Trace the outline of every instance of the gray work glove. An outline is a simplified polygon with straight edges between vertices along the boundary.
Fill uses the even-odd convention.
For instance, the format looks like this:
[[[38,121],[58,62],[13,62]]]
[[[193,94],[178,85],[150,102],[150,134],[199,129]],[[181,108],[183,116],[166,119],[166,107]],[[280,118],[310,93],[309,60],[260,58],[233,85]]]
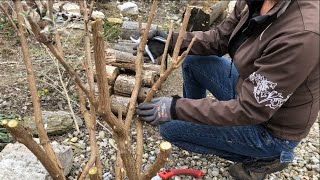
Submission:
[[[154,58],[155,59],[156,59],[162,55],[164,51],[165,45],[165,43],[157,40],[153,39],[154,37],[159,36],[165,39],[167,39],[167,37],[168,35],[164,32],[160,30],[151,30],[148,35],[148,39],[147,44]],[[150,59],[147,53],[145,51],[144,53],[144,57],[145,61],[151,60]],[[139,44],[133,48],[134,52],[133,55],[136,55],[137,53],[137,49],[139,45]],[[168,52],[171,52],[172,47],[169,46]]]
[[[150,124],[156,126],[160,124],[171,120],[171,114],[170,110],[173,98],[171,97],[162,97],[158,98],[155,98],[153,99],[149,102],[142,103],[138,105],[136,112],[139,116],[141,120],[145,121]]]

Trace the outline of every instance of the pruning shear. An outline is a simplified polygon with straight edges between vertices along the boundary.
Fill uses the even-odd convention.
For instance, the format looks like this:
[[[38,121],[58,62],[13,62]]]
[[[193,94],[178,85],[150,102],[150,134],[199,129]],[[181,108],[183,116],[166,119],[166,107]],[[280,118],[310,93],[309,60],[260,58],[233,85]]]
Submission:
[[[141,42],[141,36],[140,38],[139,33],[135,33],[131,36],[130,37],[131,41],[138,44]],[[147,53],[149,57],[154,64],[156,63],[155,59],[152,54],[149,48],[148,44],[145,45],[145,50]],[[165,43],[166,43],[166,39],[162,38],[164,37],[158,36],[156,36],[151,39],[159,41]]]
[[[165,180],[169,179],[174,176],[179,175],[183,175],[192,176],[199,179],[203,177],[204,175],[204,173],[202,171],[194,169],[172,169],[170,170],[166,170],[162,171],[152,178],[151,180]]]

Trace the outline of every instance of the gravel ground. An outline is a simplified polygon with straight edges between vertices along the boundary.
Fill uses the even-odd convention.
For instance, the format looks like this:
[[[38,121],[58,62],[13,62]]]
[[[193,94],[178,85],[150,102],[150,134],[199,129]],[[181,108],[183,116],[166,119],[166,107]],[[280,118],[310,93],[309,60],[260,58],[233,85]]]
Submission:
[[[272,180],[282,179],[303,180],[318,180],[320,171],[319,162],[319,121],[313,127],[308,137],[301,142],[295,150],[296,155],[292,164],[286,169],[281,172],[275,173],[268,176],[267,179]],[[206,174],[204,179],[232,179],[228,172],[228,167],[233,163],[231,162],[216,156],[193,153],[183,150],[173,146],[173,150],[171,155],[165,166],[167,168],[193,168],[202,170]],[[79,169],[84,166],[90,151],[89,145],[87,144],[88,140],[88,134],[82,129],[80,133],[75,132],[71,134],[68,134],[68,138],[64,139],[63,144],[70,145],[73,147],[75,153],[73,167],[72,171],[68,179],[76,179]],[[97,133],[98,142],[102,161],[104,168],[104,172],[106,179],[114,179],[114,165],[116,157],[115,149],[113,147],[113,138],[102,129]],[[144,168],[150,165],[155,159],[159,151],[159,145],[162,139],[160,137],[157,128],[146,125],[144,133],[145,143],[146,146],[143,157]],[[176,177],[173,179],[193,179],[189,177],[182,176],[180,177]],[[135,133],[133,129],[132,133],[134,138]]]
[[[301,180],[316,180],[320,179],[319,148],[320,148],[319,139],[319,117],[317,122],[313,126],[308,137],[303,140],[298,146],[295,151],[296,156],[292,164],[285,170],[270,175],[265,179],[272,180],[280,180],[284,179]],[[225,180],[234,179],[229,175],[228,168],[233,162],[211,155],[204,155],[186,151],[173,146],[173,151],[168,161],[165,166],[167,168],[193,168],[201,170],[205,173],[204,179],[216,180],[221,179]],[[69,135],[68,139],[64,139],[64,143],[73,146],[76,154],[74,160],[74,167],[72,172],[68,179],[75,179],[78,172],[79,167],[83,167],[90,149],[86,143],[89,136],[83,131],[79,134],[75,132]],[[116,154],[114,149],[112,146],[113,141],[109,134],[108,135],[102,128],[97,134],[104,171],[106,179],[114,179],[114,165],[116,158]],[[150,165],[155,159],[159,151],[159,145],[162,140],[160,136],[157,128],[145,125],[144,137],[145,139],[145,146],[143,158],[144,168]],[[182,80],[181,77],[181,69],[178,69],[171,75],[156,96],[165,96],[177,94],[181,95]],[[173,178],[176,180],[183,179],[193,179],[189,177],[181,176]],[[69,141],[76,136],[78,140],[74,143]],[[135,140],[135,131],[133,127],[132,130],[133,140]]]

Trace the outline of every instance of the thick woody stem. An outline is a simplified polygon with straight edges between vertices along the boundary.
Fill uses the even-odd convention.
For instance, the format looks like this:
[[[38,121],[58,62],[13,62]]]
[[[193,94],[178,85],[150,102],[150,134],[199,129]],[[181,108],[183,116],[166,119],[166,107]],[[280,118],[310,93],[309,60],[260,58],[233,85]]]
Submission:
[[[64,52],[62,47],[61,38],[59,30],[58,29],[55,33],[55,41],[57,49],[58,49],[63,57],[64,57]]]
[[[88,173],[90,169],[94,164],[97,158],[97,157],[95,149],[97,145],[96,143],[95,136],[95,130],[91,121],[92,116],[91,116],[86,108],[86,97],[82,90],[77,85],[77,90],[79,97],[80,110],[83,116],[85,121],[86,127],[88,129],[90,141],[91,152],[90,157],[84,169],[78,177],[79,180],[81,180],[85,179],[85,178]],[[93,115],[95,119],[95,114],[93,114]]]
[[[160,152],[158,156],[152,166],[147,170],[142,179],[145,180],[149,180],[156,175],[156,174],[164,165],[171,152],[172,148],[171,143],[167,142],[162,142],[160,145]]]
[[[102,20],[97,19],[92,25],[92,29],[94,41],[95,59],[95,65],[96,69],[98,86],[99,94],[99,109],[98,111],[102,118],[104,120],[112,127],[114,134],[116,140],[117,138],[118,149],[120,150],[120,154],[127,172],[129,179],[135,179],[139,176],[137,170],[134,165],[134,161],[132,153],[132,148],[130,143],[129,145],[129,137],[128,133],[125,129],[124,123],[118,120],[113,113],[111,113],[107,79],[106,72],[106,66],[104,54],[105,54],[104,49],[104,42],[102,36]]]
[[[168,51],[170,43],[171,37],[172,37],[173,29],[173,21],[171,21],[169,29],[169,33],[167,38],[164,50],[162,57],[161,64],[160,72],[160,76],[162,76],[164,72],[164,69],[166,61]]]
[[[174,63],[177,60],[180,50],[184,37],[189,20],[191,12],[192,7],[187,7],[185,12],[183,20],[181,29],[180,29],[178,38],[176,43],[175,46],[173,53],[172,60]]]
[[[117,157],[115,167],[115,179],[118,180],[123,180],[124,178],[122,171],[123,171],[123,163],[120,155],[120,151],[118,148],[117,153]],[[122,109],[120,105],[118,108],[118,121],[122,121]],[[118,138],[117,141],[119,141]]]
[[[147,36],[150,30],[151,24],[154,17],[158,2],[157,0],[154,0],[152,5],[151,8],[145,31],[143,35],[140,43],[138,49],[136,61],[136,67],[135,82],[135,86],[132,93],[129,104],[128,112],[125,121],[125,129],[129,129],[135,112],[137,99],[138,95],[141,85],[142,81],[142,77],[143,57],[144,48],[147,42]],[[140,171],[142,162],[142,152],[141,154],[139,153],[143,150],[141,149],[137,149],[136,160],[136,167],[137,171]],[[137,139],[137,144],[139,140],[140,144],[142,140],[143,139]],[[142,148],[142,145],[141,147],[137,146],[138,148]]]
[[[19,124],[17,120],[11,120],[6,122],[2,122],[3,125],[17,141],[23,144],[33,153],[46,169],[50,175],[54,180],[61,180],[65,179],[63,172],[62,175],[60,171],[60,170],[56,164],[56,163],[51,160],[51,158],[48,158],[48,156],[46,152],[40,145],[36,143],[32,137],[32,134]]]
[[[98,112],[109,112],[111,111],[110,107],[110,103],[108,87],[109,87],[107,79],[106,68],[105,56],[104,41],[102,37],[103,35],[102,21],[103,20],[99,19],[92,23],[93,42],[94,46],[94,54],[95,64],[97,75],[97,82],[99,95],[98,100]]]
[[[150,30],[152,21],[154,17],[157,6],[158,1],[156,0],[154,0],[151,8],[149,17],[147,23],[145,31],[141,39],[141,41],[138,48],[136,60],[136,65],[135,63],[136,68],[135,81],[135,86],[132,93],[130,101],[127,115],[125,121],[125,125],[126,129],[129,129],[132,121],[133,116],[135,112],[136,103],[139,91],[141,86],[142,80],[141,75],[142,77],[143,57],[144,49],[147,42],[147,37]]]
[[[21,2],[17,0],[14,0],[14,2],[18,18],[18,30],[19,28],[18,34],[21,44],[22,53],[24,62],[27,70],[28,81],[33,105],[34,106],[34,110],[35,120],[40,140],[40,143],[43,147],[48,155],[48,156],[53,163],[53,167],[51,168],[55,168],[58,169],[58,173],[52,176],[54,177],[58,177],[62,179],[65,179],[62,166],[61,165],[59,160],[56,156],[50,143],[49,144],[49,139],[44,128],[44,126],[42,120],[42,113],[39,98],[37,94],[36,83],[32,65],[28,48],[27,43],[26,37],[24,35],[24,27],[23,25],[24,19],[21,13],[22,13],[22,9]]]
[[[98,168],[94,166],[95,167],[91,167],[89,171],[89,174],[90,180],[101,180],[101,178],[99,178],[98,169]]]
[[[178,68],[178,65],[181,65],[187,54],[188,54],[196,39],[196,37],[194,37],[188,47],[186,51],[183,53],[184,55],[183,57],[177,60],[177,59],[172,62],[168,68],[152,87],[150,91],[148,92],[147,96],[144,101],[144,102],[148,102],[152,99],[156,92],[160,87],[161,85],[167,78],[172,72],[174,69]],[[145,175],[143,179],[147,179],[155,175],[157,171],[159,171],[162,166],[163,166],[165,162],[158,160],[160,161],[155,161],[154,163],[149,170],[147,170]],[[190,13],[191,9],[188,7],[186,12],[182,26],[183,27],[181,28],[186,28],[185,24],[188,24]],[[139,135],[139,138],[143,134],[141,129],[143,128],[141,123],[137,128],[137,138]],[[179,41],[183,41],[183,39],[179,37],[182,36],[183,37],[185,33],[185,29],[183,31],[179,31],[183,33],[181,35],[179,32],[178,42]],[[181,43],[176,42],[179,46],[179,48],[175,48],[175,51],[180,51]],[[160,151],[159,157],[163,157],[165,156],[169,157],[165,154],[162,154],[163,152],[164,151]],[[141,144],[138,145],[142,146]]]
[[[83,14],[85,26],[85,63],[84,63],[88,79],[90,93],[93,93],[94,91],[94,76],[92,62],[91,54],[90,35],[88,24],[89,20],[87,9],[86,0],[82,1],[80,1],[80,4],[82,4],[81,12],[83,12]]]
[[[48,11],[49,15],[49,18],[53,21],[54,20],[53,17],[53,6],[54,0],[48,0],[47,3],[48,1],[47,6]]]

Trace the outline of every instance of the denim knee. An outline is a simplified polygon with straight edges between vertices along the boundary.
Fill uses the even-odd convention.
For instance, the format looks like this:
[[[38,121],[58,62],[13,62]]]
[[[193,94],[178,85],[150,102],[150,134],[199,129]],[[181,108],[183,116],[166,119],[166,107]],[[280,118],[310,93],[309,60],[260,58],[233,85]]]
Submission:
[[[182,67],[183,71],[186,67],[187,69],[187,65],[188,67],[191,63],[192,64],[196,62],[196,59],[195,61],[196,57],[191,55],[188,55],[183,62]]]
[[[182,65],[182,68],[183,70],[189,66],[192,66],[197,67],[201,69],[201,65],[206,67],[208,63],[212,67],[213,64],[213,68],[221,68],[223,61],[220,60],[224,57],[212,56],[202,56],[192,55],[188,55],[185,59]],[[228,65],[229,67],[229,62]]]
[[[172,123],[168,122],[164,123],[159,125],[160,129],[159,127],[160,131],[160,134],[163,138],[164,139],[167,141],[172,142],[175,138],[172,132],[174,132],[174,128],[175,129],[173,125],[172,127]]]

